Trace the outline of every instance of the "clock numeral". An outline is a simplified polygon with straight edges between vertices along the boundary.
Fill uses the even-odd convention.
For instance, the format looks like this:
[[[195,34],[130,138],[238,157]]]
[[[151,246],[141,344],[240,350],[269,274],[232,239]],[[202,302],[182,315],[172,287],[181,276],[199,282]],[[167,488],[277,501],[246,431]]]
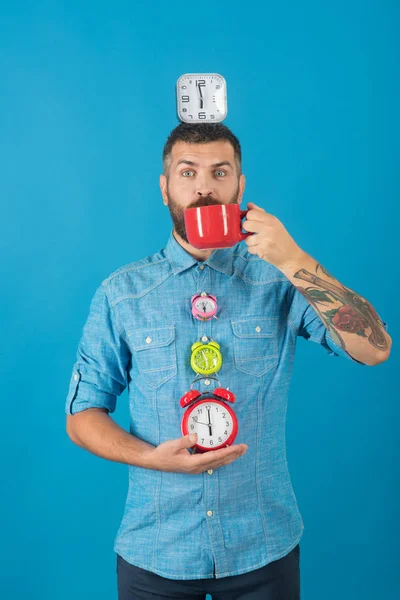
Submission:
[[[228,431],[226,429],[224,432],[225,435],[228,435]]]
[[[182,85],[181,88],[182,89],[187,89],[187,86],[186,85]]]
[[[206,112],[199,112],[198,114],[198,118],[201,119],[206,119]]]
[[[213,114],[211,114],[210,117],[211,119],[215,119],[215,115]]]
[[[209,442],[211,447],[213,444],[213,440],[209,440],[211,441]]]
[[[205,406],[206,410],[211,410],[211,405],[207,405]]]
[[[227,421],[225,422],[228,427],[230,424],[230,423],[231,422]]]
[[[187,109],[186,108],[182,108],[182,112],[187,112]]]
[[[202,438],[201,441],[201,443],[204,443],[204,438]]]
[[[196,80],[196,85],[204,86],[206,85],[205,80]]]
[[[218,441],[221,442],[222,442],[222,438],[220,437],[218,437]]]
[[[193,416],[193,421],[196,422],[198,421],[198,417],[197,416]]]
[[[202,414],[203,410],[202,408],[198,408],[199,415],[200,414]]]
[[[215,88],[216,90],[221,88],[221,86],[220,85],[216,85]]]
[[[191,424],[190,427],[193,431],[194,428],[194,424]]]
[[[181,101],[184,102],[189,102],[189,97],[188,95],[184,95],[183,97],[182,95]]]
[[[226,412],[222,413],[222,417],[225,418],[226,417],[226,413],[224,413]]]

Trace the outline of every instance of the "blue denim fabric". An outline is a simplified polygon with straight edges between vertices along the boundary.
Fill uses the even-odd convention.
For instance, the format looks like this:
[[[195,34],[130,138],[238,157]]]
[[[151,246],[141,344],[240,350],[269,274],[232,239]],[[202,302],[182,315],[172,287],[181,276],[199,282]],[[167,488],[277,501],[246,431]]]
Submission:
[[[277,268],[247,251],[246,243],[214,251],[206,261],[199,262],[183,249],[175,239],[171,231],[166,247],[153,255],[121,267],[103,281],[95,292],[79,344],[65,407],[66,414],[73,414],[91,407],[104,407],[111,413],[115,410],[117,397],[129,386],[130,433],[154,445],[181,437],[182,410],[178,401],[196,376],[190,365],[191,345],[205,335],[220,343],[223,363],[217,375],[222,387],[228,387],[237,396],[233,408],[239,421],[239,431],[235,443],[247,443],[247,453],[229,465],[201,474],[170,473],[129,466],[129,485],[124,514],[115,539],[114,550],[130,563],[171,579],[197,579],[238,575],[259,568],[288,554],[299,542],[304,528],[288,470],[285,443],[285,417],[297,335],[318,343],[331,355],[340,355],[357,362],[333,341],[314,309]],[[218,303],[217,319],[201,322],[191,315],[191,296],[202,291],[215,295]],[[202,392],[215,388],[203,379],[195,387]]]

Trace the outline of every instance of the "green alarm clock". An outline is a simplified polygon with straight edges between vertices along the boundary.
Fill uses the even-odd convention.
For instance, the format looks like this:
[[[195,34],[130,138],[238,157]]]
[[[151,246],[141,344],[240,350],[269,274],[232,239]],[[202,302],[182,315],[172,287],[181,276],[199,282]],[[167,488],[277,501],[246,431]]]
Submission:
[[[190,363],[193,370],[197,373],[205,375],[209,375],[218,371],[222,365],[222,356],[220,350],[220,346],[216,341],[212,341],[205,344],[200,342],[196,342],[192,345],[191,350],[192,351]]]

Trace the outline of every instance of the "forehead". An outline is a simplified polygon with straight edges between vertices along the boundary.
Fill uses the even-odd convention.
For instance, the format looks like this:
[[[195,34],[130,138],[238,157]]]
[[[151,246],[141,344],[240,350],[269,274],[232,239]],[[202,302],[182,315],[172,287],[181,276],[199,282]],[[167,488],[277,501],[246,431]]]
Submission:
[[[226,160],[234,164],[234,151],[233,147],[228,141],[222,140],[198,144],[188,143],[180,140],[173,145],[171,152],[172,164],[176,164],[178,160],[185,158],[194,162],[197,162],[202,165],[206,165]]]

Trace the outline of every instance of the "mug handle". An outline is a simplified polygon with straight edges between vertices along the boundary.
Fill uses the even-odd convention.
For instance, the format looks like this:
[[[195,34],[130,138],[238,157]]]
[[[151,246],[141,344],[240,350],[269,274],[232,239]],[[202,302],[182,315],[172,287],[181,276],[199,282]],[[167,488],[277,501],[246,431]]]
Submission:
[[[249,236],[254,234],[256,232],[245,232],[247,233],[240,232],[240,239],[241,241],[248,237]],[[247,215],[248,211],[249,210],[240,210],[240,220],[242,221],[243,218]]]

